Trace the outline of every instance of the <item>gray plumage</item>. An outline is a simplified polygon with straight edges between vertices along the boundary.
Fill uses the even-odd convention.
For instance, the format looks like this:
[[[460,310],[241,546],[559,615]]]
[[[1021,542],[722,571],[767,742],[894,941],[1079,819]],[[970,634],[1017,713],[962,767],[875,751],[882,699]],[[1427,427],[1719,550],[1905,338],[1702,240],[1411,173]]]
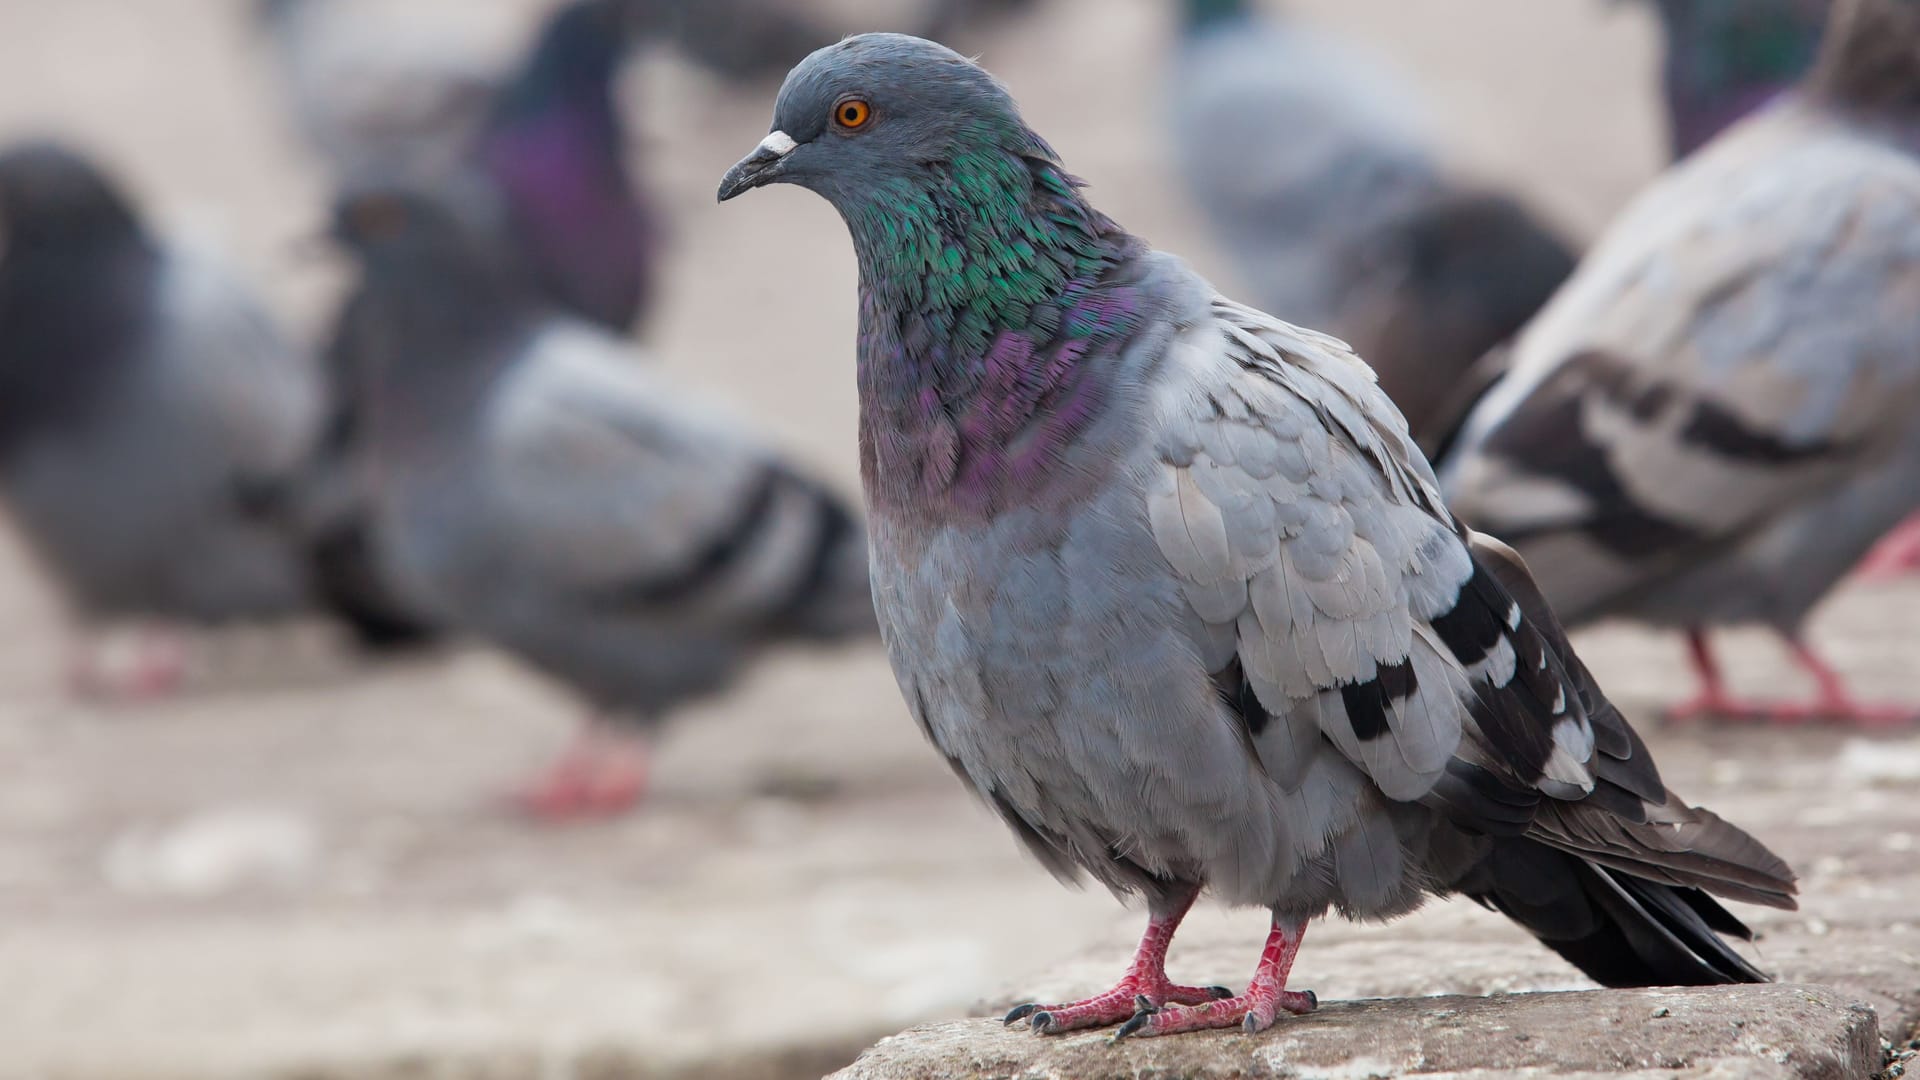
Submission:
[[[281,337],[259,304],[221,266],[166,245],[140,222],[129,200],[89,161],[54,144],[28,143],[0,152],[0,492],[36,555],[51,570],[83,617],[143,616],[203,621],[274,616],[305,606],[305,572],[272,513],[313,440],[321,402],[315,374]]]
[[[1418,92],[1375,58],[1288,19],[1262,19],[1245,0],[1186,0],[1187,13],[1167,94],[1176,163],[1254,302],[1283,318],[1340,336],[1367,358],[1425,448],[1436,448],[1460,416],[1457,383],[1476,362],[1522,327],[1573,269],[1574,257],[1567,243],[1512,197],[1463,184],[1444,168]]]
[[[1572,623],[1610,615],[1691,627],[1752,620],[1795,638],[1808,612],[1887,529],[1920,505],[1920,168],[1920,17],[1886,0],[1855,0],[1837,7],[1842,26],[1890,40],[1890,51],[1835,40],[1812,84],[1713,142],[1645,191],[1612,226],[1568,286],[1518,341],[1511,377],[1475,410],[1446,472],[1447,492],[1461,515],[1517,545],[1556,608]],[[1871,93],[1845,90],[1847,68],[1881,65]]]
[[[500,86],[498,71],[482,42],[463,24],[412,5],[388,5],[377,15],[368,4],[345,0],[255,0],[253,16],[272,50],[276,76],[300,133],[338,178],[385,175],[444,176],[466,155]]]
[[[435,203],[415,195],[367,193],[343,203],[337,228],[362,261],[363,280],[349,311],[361,322],[360,413],[367,418],[374,551],[399,593],[437,622],[493,641],[578,691],[598,708],[649,724],[679,700],[723,686],[760,648],[783,640],[840,638],[874,630],[862,530],[833,494],[749,433],[750,427],[653,371],[623,342],[586,323],[552,313],[519,286],[484,246]]]
[[[722,199],[768,182],[796,182],[827,197],[849,223],[861,269],[861,437],[881,630],[909,708],[953,768],[1056,873],[1147,895],[1158,917],[1199,885],[1227,903],[1267,906],[1288,926],[1331,909],[1359,919],[1403,914],[1432,894],[1465,891],[1510,914],[1602,982],[1736,982],[1762,977],[1713,933],[1745,930],[1702,892],[1791,907],[1792,873],[1752,838],[1667,792],[1639,739],[1593,684],[1511,551],[1460,526],[1442,504],[1433,474],[1367,366],[1340,342],[1227,300],[1176,258],[1153,251],[1092,208],[998,83],[964,58],[919,39],[866,34],[815,54],[791,73],[775,107],[774,132],[722,181]]]

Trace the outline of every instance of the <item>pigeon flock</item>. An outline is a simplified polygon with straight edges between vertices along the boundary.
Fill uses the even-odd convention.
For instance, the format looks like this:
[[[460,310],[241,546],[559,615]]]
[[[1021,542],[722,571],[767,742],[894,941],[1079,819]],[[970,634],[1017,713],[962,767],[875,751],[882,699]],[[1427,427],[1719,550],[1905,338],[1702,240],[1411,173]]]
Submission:
[[[1161,156],[1223,255],[1229,290],[1111,219],[984,64],[952,49],[1040,0],[925,0],[884,33],[779,0],[559,0],[505,65],[446,26],[381,20],[401,8],[337,0],[256,0],[244,12],[331,194],[322,214],[350,278],[316,341],[289,332],[240,272],[157,227],[134,179],[58,137],[0,146],[0,503],[72,615],[72,692],[125,700],[179,692],[196,631],[228,625],[329,621],[369,660],[466,641],[493,647],[574,693],[584,716],[576,743],[516,796],[524,812],[550,823],[622,813],[641,801],[661,725],[780,646],[878,641],[925,739],[1049,871],[1143,901],[1148,928],[1115,988],[1085,1001],[1024,1004],[1005,1017],[1044,1034],[1113,1026],[1116,1039],[1269,1025],[1318,1005],[1287,976],[1313,918],[1392,919],[1437,896],[1468,895],[1608,987],[1763,982],[1768,976],[1729,942],[1753,936],[1722,899],[1792,909],[1796,875],[1759,840],[1666,787],[1647,746],[1589,671],[1568,631],[1615,618],[1683,632],[1700,689],[1664,716],[1692,722],[1920,726],[1920,703],[1861,701],[1806,632],[1810,612],[1866,559],[1882,574],[1920,566],[1920,3],[1915,0],[1643,0],[1665,41],[1658,89],[1671,163],[1598,234],[1580,241],[1499,182],[1457,168],[1413,78],[1274,1],[1168,0]],[[730,405],[664,375],[643,343],[663,304],[676,231],[629,113],[628,69],[670,51],[758,101],[778,86],[768,130],[719,182],[722,203],[772,183],[808,188],[844,220],[857,268],[860,503]],[[1270,911],[1272,930],[1245,989],[1177,985],[1164,966],[1170,939],[1199,897]],[[1730,688],[1708,635],[1744,623],[1776,633],[1815,692],[1772,702]]]

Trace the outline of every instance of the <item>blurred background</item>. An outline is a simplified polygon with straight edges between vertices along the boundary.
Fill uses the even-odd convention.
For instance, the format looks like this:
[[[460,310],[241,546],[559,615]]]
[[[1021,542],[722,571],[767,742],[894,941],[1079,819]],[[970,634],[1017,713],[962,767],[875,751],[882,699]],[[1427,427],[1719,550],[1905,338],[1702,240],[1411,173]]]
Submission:
[[[1016,976],[1128,932],[1133,920],[1105,895],[1060,889],[965,795],[907,717],[877,645],[777,651],[725,691],[680,708],[658,742],[645,803],[628,815],[560,827],[529,820],[501,794],[565,745],[582,709],[566,689],[483,647],[454,646],[391,662],[364,662],[326,625],[222,629],[205,635],[176,693],[136,704],[72,694],[64,674],[70,643],[61,595],[13,538],[0,539],[0,954],[0,1075],[570,1075],[605,1054],[607,1075],[806,1076],[834,1067],[878,1035],[994,997]],[[246,0],[0,0],[0,143],[49,134],[92,155],[136,201],[155,231],[218,252],[308,352],[324,342],[350,268],[321,249],[334,182],[289,115],[279,58],[257,5]],[[617,88],[629,167],[664,227],[657,295],[640,336],[655,362],[684,383],[730,400],[759,432],[849,496],[856,492],[853,258],[841,224],[823,201],[788,187],[718,207],[717,178],[765,133],[780,69],[755,77],[704,66],[667,39],[634,47]],[[1549,227],[1583,244],[1668,160],[1657,19],[1650,6],[1601,0],[1291,0],[1289,14],[1373,52],[1416,88],[1449,170],[1520,197]],[[1161,0],[1044,0],[957,23],[950,40],[1002,77],[1104,210],[1158,245],[1181,253],[1231,293],[1241,283],[1183,188],[1168,148],[1177,5]],[[1913,658],[1915,589],[1842,590],[1815,626],[1864,696],[1896,697]],[[536,0],[339,0],[489,68],[510,69],[547,9]],[[1688,685],[1674,639],[1609,627],[1581,638],[1602,682],[1638,720]],[[782,6],[839,32],[925,26],[925,3],[791,0]],[[1732,634],[1733,676],[1761,688],[1792,679],[1762,635]],[[1499,976],[1472,970],[1432,989],[1501,989]],[[1793,753],[1839,754],[1841,736],[1806,735]],[[1723,740],[1700,758],[1702,775],[1735,744]]]

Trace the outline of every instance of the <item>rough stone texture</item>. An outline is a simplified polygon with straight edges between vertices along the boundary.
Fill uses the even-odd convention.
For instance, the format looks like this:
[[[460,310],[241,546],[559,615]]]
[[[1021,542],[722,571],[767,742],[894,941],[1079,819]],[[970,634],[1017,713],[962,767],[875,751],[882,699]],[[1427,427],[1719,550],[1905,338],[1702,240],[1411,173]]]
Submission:
[[[923,1026],[882,1041],[833,1080],[1096,1080],[1155,1077],[1189,1080],[1365,1080],[1418,1076],[1705,1076],[1786,1077],[1849,1080],[1871,1074],[1882,1063],[1879,1031],[1871,1009],[1827,988],[1773,985],[1684,990],[1600,991],[1326,1002],[1311,1016],[1284,1020],[1259,1036],[1228,1032],[1112,1043],[1103,1032],[1047,1038],[985,1018]]]

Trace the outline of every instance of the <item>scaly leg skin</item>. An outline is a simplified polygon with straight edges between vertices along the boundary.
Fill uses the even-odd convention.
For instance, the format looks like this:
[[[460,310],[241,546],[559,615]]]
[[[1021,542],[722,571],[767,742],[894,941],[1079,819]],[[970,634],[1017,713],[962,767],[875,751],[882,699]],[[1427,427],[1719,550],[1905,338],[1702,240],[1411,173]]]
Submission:
[[[1920,571],[1920,514],[1909,518],[1880,540],[1861,563],[1856,572],[1863,578],[1869,580],[1884,580],[1913,574]]]
[[[1276,916],[1262,956],[1245,994],[1203,1003],[1159,1007],[1143,1000],[1139,1011],[1115,1032],[1114,1042],[1129,1037],[1148,1037],[1195,1031],[1238,1027],[1251,1034],[1270,1028],[1281,1012],[1299,1016],[1316,1010],[1318,1002],[1312,990],[1286,990],[1286,981],[1304,935],[1305,921],[1285,923]]]
[[[1149,923],[1126,973],[1114,989],[1081,1001],[1055,1005],[1023,1004],[1010,1011],[1003,1020],[1008,1025],[1027,1018],[1032,1029],[1044,1035],[1115,1024],[1133,1017],[1143,1001],[1152,1006],[1167,1004],[1193,1005],[1230,997],[1232,992],[1224,987],[1191,987],[1172,984],[1165,973],[1165,958],[1172,936],[1194,902],[1199,892],[1197,885],[1149,906]]]
[[[646,788],[649,759],[645,737],[603,719],[589,720],[563,754],[516,798],[521,808],[536,819],[555,824],[607,818],[622,814],[638,803]]]

